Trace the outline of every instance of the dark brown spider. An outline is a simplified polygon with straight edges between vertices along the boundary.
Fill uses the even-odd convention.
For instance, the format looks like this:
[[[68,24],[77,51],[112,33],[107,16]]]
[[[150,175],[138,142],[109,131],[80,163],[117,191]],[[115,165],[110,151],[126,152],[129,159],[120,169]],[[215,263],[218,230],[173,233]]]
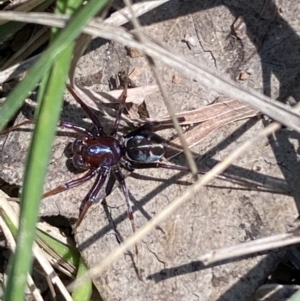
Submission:
[[[99,120],[89,107],[76,95],[71,87],[67,86],[69,91],[91,120],[95,128],[93,133],[87,129],[68,122],[60,121],[58,126],[74,130],[81,134],[72,144],[73,153],[74,153],[72,160],[75,167],[82,170],[86,170],[86,173],[81,177],[58,186],[48,192],[44,193],[43,198],[45,198],[78,186],[95,177],[95,181],[92,187],[86,195],[85,202],[75,226],[76,229],[80,224],[91,205],[100,199],[100,191],[108,176],[111,172],[119,183],[125,197],[129,219],[130,219],[133,231],[135,231],[133,216],[133,211],[124,177],[121,171],[121,167],[131,171],[135,169],[158,168],[170,169],[189,172],[187,167],[164,163],[159,161],[164,156],[166,149],[166,141],[158,135],[150,131],[153,124],[147,123],[132,131],[124,137],[120,139],[116,137],[119,124],[126,100],[127,94],[127,86],[126,83],[120,99],[120,104],[112,131],[108,134],[104,132],[103,128]],[[26,124],[31,124],[34,122],[30,120],[21,123],[1,133],[6,133]],[[244,185],[250,184],[245,181],[233,179],[227,179],[232,182]],[[208,170],[199,170],[198,174],[204,174]],[[226,179],[222,174],[219,178]]]

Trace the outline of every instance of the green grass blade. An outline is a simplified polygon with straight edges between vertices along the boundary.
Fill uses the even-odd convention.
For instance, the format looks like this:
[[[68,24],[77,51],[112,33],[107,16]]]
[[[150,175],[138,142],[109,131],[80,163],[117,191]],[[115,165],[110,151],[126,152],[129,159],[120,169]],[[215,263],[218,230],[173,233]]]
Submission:
[[[61,66],[56,65],[52,67],[51,74],[48,79],[43,101],[39,107],[39,115],[36,124],[26,164],[24,182],[21,199],[21,203],[20,226],[17,239],[17,247],[13,261],[12,269],[10,271],[8,280],[7,289],[4,300],[24,300],[24,294],[26,282],[26,276],[31,266],[32,246],[35,235],[35,228],[38,218],[38,211],[40,199],[43,192],[43,185],[48,161],[50,157],[52,144],[56,130],[56,125],[58,121],[59,117],[65,81],[66,80],[72,53],[72,48],[68,47],[58,58],[58,62],[64,60],[66,64]]]
[[[50,248],[59,256],[65,260],[66,262],[72,266],[77,267],[79,263],[80,255],[79,251],[74,247],[66,244],[49,235],[48,233],[42,232],[44,231],[38,229],[37,232],[37,238]],[[11,220],[5,211],[1,208],[0,209],[0,213],[5,222],[13,236],[16,240],[17,234],[17,228]],[[41,247],[45,250],[43,246]],[[39,241],[36,242],[39,244]]]
[[[86,283],[79,287],[74,290],[72,294],[72,297],[74,301],[88,301],[91,299],[92,291],[92,281],[90,280],[86,282]],[[80,258],[78,268],[77,276],[78,278],[85,274],[88,270],[87,266],[86,265],[82,258]]]
[[[21,201],[20,224],[17,240],[17,249],[10,263],[9,276],[4,297],[4,301],[13,300],[15,301],[24,300],[24,296],[27,274],[30,269],[32,261],[32,247],[36,231],[35,227],[38,219],[38,210],[40,201],[43,191],[43,186],[47,167],[51,152],[52,144],[55,135],[57,122],[58,122],[62,103],[65,84],[71,62],[73,46],[73,38],[80,32],[80,28],[85,25],[89,18],[96,14],[100,7],[104,7],[105,1],[101,2],[98,0],[91,0],[88,5],[76,11],[76,17],[69,22],[65,29],[57,33],[55,38],[42,57],[31,70],[28,75],[16,88],[9,96],[1,111],[0,127],[2,127],[15,111],[22,103],[28,92],[32,90],[38,81],[44,76],[39,95],[38,106],[35,116],[36,124],[27,159]],[[50,68],[55,59],[55,64]],[[50,70],[49,74],[45,73]]]
[[[285,301],[300,301],[300,289],[299,291],[292,295],[293,296],[289,298]]]
[[[41,240],[47,245],[56,253],[67,262],[71,265],[75,267],[77,267],[79,262],[80,256],[80,254],[78,250],[74,247],[65,244],[52,237],[40,230],[38,230],[37,235],[37,237]]]

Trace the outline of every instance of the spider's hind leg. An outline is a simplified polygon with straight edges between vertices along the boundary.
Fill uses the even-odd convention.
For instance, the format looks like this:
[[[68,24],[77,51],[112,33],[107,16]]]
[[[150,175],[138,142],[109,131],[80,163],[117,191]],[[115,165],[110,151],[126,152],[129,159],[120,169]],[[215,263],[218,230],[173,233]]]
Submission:
[[[125,179],[119,167],[118,167],[113,170],[113,173],[115,177],[120,184],[122,190],[125,197],[125,199],[127,207],[128,216],[130,220],[133,233],[135,233],[135,227],[133,211],[131,202],[130,201],[128,189],[125,182]],[[136,244],[135,246],[135,252],[137,256],[138,254],[138,248]]]
[[[257,183],[250,180],[238,178],[239,177],[229,175],[219,174],[220,175],[215,175],[215,178],[238,185],[245,187],[248,189],[256,190],[258,191],[275,192],[276,188],[266,185]],[[133,169],[141,169],[156,168],[160,168],[181,171],[186,173],[191,172],[189,168],[185,166],[175,165],[158,161],[156,162],[147,163],[135,162],[130,162],[130,168]],[[210,170],[206,169],[198,169],[198,174],[201,175],[207,174],[206,173]],[[283,190],[280,189],[276,191],[285,192],[287,191]]]

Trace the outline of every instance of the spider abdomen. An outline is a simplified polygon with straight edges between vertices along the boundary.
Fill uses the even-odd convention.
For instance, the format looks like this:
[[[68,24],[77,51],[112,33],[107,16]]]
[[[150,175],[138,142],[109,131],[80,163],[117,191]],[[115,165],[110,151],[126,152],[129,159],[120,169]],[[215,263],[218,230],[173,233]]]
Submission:
[[[156,134],[148,132],[142,132],[126,139],[125,143],[125,147],[126,155],[129,159],[137,162],[150,163],[157,161],[163,157],[165,153],[165,142],[162,137],[161,137]]]
[[[119,163],[121,159],[122,153],[120,144],[118,140],[112,137],[101,137],[91,138],[87,136],[83,136],[75,140],[73,144],[73,150],[74,154],[73,161],[75,167],[83,169],[95,168],[104,167],[111,167]]]

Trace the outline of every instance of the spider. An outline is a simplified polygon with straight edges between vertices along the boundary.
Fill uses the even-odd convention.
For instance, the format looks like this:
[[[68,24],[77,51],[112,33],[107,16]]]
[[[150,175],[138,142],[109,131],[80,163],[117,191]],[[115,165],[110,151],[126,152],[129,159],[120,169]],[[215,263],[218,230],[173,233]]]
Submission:
[[[71,87],[67,85],[69,91],[87,115],[91,120],[95,128],[93,132],[87,129],[68,122],[60,121],[59,126],[73,130],[81,135],[73,141],[72,147],[73,153],[72,161],[74,166],[78,169],[86,171],[84,175],[76,179],[63,184],[43,194],[43,198],[51,196],[80,185],[95,177],[95,181],[85,197],[83,207],[80,211],[78,219],[74,227],[75,230],[81,223],[91,205],[99,200],[99,194],[109,174],[112,173],[115,178],[119,183],[125,197],[128,216],[130,220],[133,232],[135,232],[133,209],[129,198],[129,194],[121,167],[131,171],[135,169],[160,168],[170,169],[189,172],[189,168],[184,166],[174,165],[160,161],[164,155],[166,150],[166,141],[160,136],[150,131],[153,125],[149,122],[130,132],[122,138],[116,137],[121,116],[123,112],[127,96],[127,85],[125,84],[124,89],[120,97],[120,103],[116,118],[111,132],[108,135],[104,130],[100,121],[94,113],[75,93]],[[243,180],[229,179],[221,175],[217,178],[244,185],[254,184]],[[27,120],[1,133],[2,134],[9,132],[24,125],[33,124],[33,120]],[[204,174],[208,170],[198,170],[198,174]]]

